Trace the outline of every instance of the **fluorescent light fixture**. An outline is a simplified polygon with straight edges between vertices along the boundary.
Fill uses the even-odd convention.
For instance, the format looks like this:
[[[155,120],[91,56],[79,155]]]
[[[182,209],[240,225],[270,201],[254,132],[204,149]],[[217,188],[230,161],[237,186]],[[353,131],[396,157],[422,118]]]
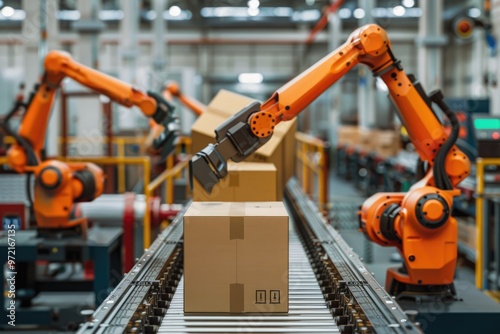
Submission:
[[[310,6],[311,6],[315,4],[315,0],[306,0],[306,4]]]
[[[24,10],[20,9],[13,9],[13,8],[9,6],[10,9],[5,10],[6,13],[4,13],[4,9],[7,7],[2,8],[2,10],[0,10],[0,20],[19,21],[23,21],[26,17],[26,13]]]
[[[470,16],[472,18],[477,18],[481,16],[481,10],[478,8],[470,8],[468,11],[468,16]]]
[[[258,84],[263,82],[263,75],[260,73],[242,73],[238,75],[238,81],[243,84]]]
[[[186,20],[190,20],[192,17],[192,12],[188,10],[181,10],[181,12],[180,14],[176,16],[172,16],[168,10],[163,12],[163,19],[168,20],[179,21]]]
[[[273,15],[277,17],[290,17],[293,13],[293,9],[289,7],[277,7],[273,8]]]
[[[76,21],[80,19],[81,18],[81,14],[80,11],[76,10],[59,10],[58,12],[57,10],[56,16],[58,20],[67,21]]]
[[[413,0],[402,0],[402,5],[408,8],[410,8],[414,6],[415,5],[415,1]]]
[[[98,15],[99,19],[103,21],[114,21],[121,20],[124,18],[124,14],[122,10],[101,10]]]
[[[181,14],[181,10],[179,6],[173,6],[171,7],[170,7],[168,11],[171,16],[176,17],[180,15]]]
[[[9,6],[6,6],[1,9],[1,13],[5,18],[9,18],[13,16],[15,12],[14,8],[13,8]]]
[[[248,15],[251,16],[256,16],[258,15],[260,11],[259,8],[248,8]]]
[[[338,10],[338,14],[339,18],[344,19],[350,18],[351,16],[351,10],[348,8],[342,8]]]
[[[148,10],[144,15],[144,16],[146,19],[151,21],[156,19],[157,15],[157,13],[153,10]]]
[[[393,8],[393,13],[395,16],[400,17],[404,16],[406,11],[405,7],[398,5]]]
[[[422,9],[417,7],[411,8],[405,8],[401,6],[398,6],[403,8],[404,9],[404,13],[400,16],[396,15],[397,14],[401,14],[397,11],[401,9],[397,9],[395,13],[395,8],[386,8],[378,7],[373,9],[372,12],[372,16],[375,18],[386,18],[399,17],[403,16],[409,18],[417,18],[421,16],[422,14]]]
[[[246,7],[212,7],[213,9],[213,14],[209,16],[216,17],[247,17],[248,15],[248,8]]]
[[[357,19],[361,19],[365,17],[365,10],[361,8],[356,8],[353,12],[353,16]]]
[[[386,92],[388,91],[388,88],[384,81],[379,77],[377,77],[376,82],[376,86],[378,90]]]
[[[249,0],[247,4],[250,9],[255,9],[259,7],[260,5],[260,4],[259,0]]]
[[[265,17],[287,17],[292,19],[292,21],[313,21],[319,19],[321,15],[320,11],[316,9],[313,9],[301,11],[295,11],[290,7],[260,7],[256,8],[242,7],[203,7],[200,11],[201,16],[205,18],[246,18],[254,16]]]
[[[301,17],[302,21],[314,21],[318,20],[321,16],[321,12],[318,10],[312,9],[314,10],[306,10],[302,11],[302,13]]]

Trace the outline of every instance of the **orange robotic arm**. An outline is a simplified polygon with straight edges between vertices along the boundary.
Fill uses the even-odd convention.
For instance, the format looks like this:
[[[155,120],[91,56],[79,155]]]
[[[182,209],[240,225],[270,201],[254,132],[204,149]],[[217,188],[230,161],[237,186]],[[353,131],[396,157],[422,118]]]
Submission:
[[[40,160],[40,153],[43,147],[50,114],[57,90],[65,77],[69,77],[87,87],[97,92],[107,96],[114,101],[126,107],[137,106],[147,116],[159,123],[172,120],[173,107],[159,95],[151,92],[145,93],[124,82],[78,63],[72,59],[68,53],[59,51],[50,51],[46,57],[44,63],[45,72],[42,79],[28,105],[17,136],[23,139],[24,147],[14,145],[8,154],[9,164],[18,172],[23,172],[27,166],[33,166],[38,164]],[[24,150],[33,150],[28,153]]]
[[[216,129],[217,144],[210,145],[195,156],[191,163],[192,175],[210,192],[213,186],[227,174],[226,160],[230,159],[237,161],[243,160],[268,141],[276,125],[283,121],[292,119],[328,88],[359,63],[366,65],[387,84],[392,99],[421,159],[428,162],[432,167],[424,178],[407,193],[387,194],[376,194],[366,201],[360,213],[361,227],[370,239],[382,245],[397,246],[403,255],[405,264],[403,272],[389,272],[388,277],[388,289],[400,291],[402,286],[442,286],[446,291],[452,283],[456,259],[457,239],[456,221],[450,216],[453,197],[457,195],[453,187],[468,175],[470,167],[468,159],[454,144],[455,138],[448,137],[432,109],[430,100],[413,77],[406,74],[400,63],[393,55],[387,34],[381,27],[371,24],[358,29],[351,34],[347,42],[276,91],[265,103],[252,103]],[[450,118],[454,117],[445,104],[440,94],[433,94],[433,99]]]
[[[66,163],[54,160],[41,161],[41,152],[43,148],[50,114],[57,90],[65,77],[69,77],[87,87],[110,98],[121,105],[129,107],[136,106],[147,116],[152,118],[155,122],[164,124],[165,132],[156,140],[156,146],[164,146],[163,152],[165,155],[172,150],[177,133],[176,119],[173,113],[173,107],[159,95],[151,92],[145,93],[119,80],[78,63],[67,53],[59,51],[50,51],[46,57],[44,63],[45,71],[40,84],[36,86],[34,93],[25,107],[26,111],[19,130],[16,134],[5,124],[6,131],[16,138],[17,143],[11,146],[7,154],[7,162],[17,173],[33,173],[36,179],[34,193],[34,201],[33,205],[38,227],[53,229],[74,227],[80,225],[84,220],[70,218],[74,202],[91,201],[102,193],[104,178],[102,171],[98,166],[90,163]],[[21,102],[17,102],[13,111],[17,110]]]
[[[197,100],[183,94],[179,87],[179,85],[175,82],[169,82],[164,89],[163,96],[167,99],[167,95],[174,96],[181,101],[182,105],[183,104],[191,110],[197,115],[201,115],[203,113],[207,110],[207,106]]]

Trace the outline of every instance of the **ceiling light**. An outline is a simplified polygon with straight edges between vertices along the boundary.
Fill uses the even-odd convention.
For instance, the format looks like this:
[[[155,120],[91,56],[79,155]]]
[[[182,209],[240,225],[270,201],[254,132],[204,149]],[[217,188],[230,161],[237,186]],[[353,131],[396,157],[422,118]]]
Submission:
[[[124,18],[124,14],[122,10],[101,10],[98,15],[99,19],[103,21],[108,21],[121,20]]]
[[[414,6],[415,5],[415,1],[413,0],[402,0],[403,7],[404,6],[408,8],[410,8]]]
[[[240,83],[247,84],[255,84],[262,83],[263,81],[263,75],[260,73],[242,73],[238,75],[238,80]]]
[[[289,7],[275,7],[273,10],[273,15],[279,17],[288,17],[292,15],[293,13],[293,9]]]
[[[357,19],[361,19],[365,17],[365,13],[364,9],[360,8],[356,8],[353,12],[353,16]]]
[[[79,11],[77,10],[59,10],[56,14],[57,19],[65,21],[78,21],[81,17],[81,15]]]
[[[145,14],[145,18],[148,20],[152,21],[152,20],[156,19],[157,15],[155,11],[153,10],[148,10]]]
[[[306,10],[302,11],[301,16],[301,20],[304,21],[315,21],[321,18],[321,13],[320,11],[315,9],[310,9],[312,10]]]
[[[386,92],[388,91],[388,88],[384,81],[379,77],[377,77],[376,82],[376,86],[378,90]]]
[[[168,20],[182,21],[183,20],[190,20],[192,17],[192,12],[188,10],[181,10],[181,12],[179,15],[175,16],[173,16],[171,15],[169,10],[165,10],[162,15],[163,19]]]
[[[259,7],[260,5],[260,4],[259,0],[249,0],[247,4],[250,9],[254,9]]]
[[[256,16],[258,15],[260,11],[259,8],[248,8],[248,15],[251,16]]]
[[[2,8],[1,13],[4,17],[8,18],[13,16],[15,12],[15,11],[12,7],[8,6],[6,6]]]
[[[311,6],[315,4],[315,0],[306,0],[306,4],[310,6]]]
[[[406,11],[406,9],[402,6],[400,5],[393,8],[393,13],[394,15],[399,17],[404,16],[404,15]]]
[[[351,10],[348,8],[342,8],[338,10],[338,16],[343,19],[346,19],[350,17],[351,15]]]
[[[181,10],[179,6],[171,6],[169,10],[169,14],[174,17],[179,16],[181,14]]]
[[[481,10],[478,8],[470,8],[468,11],[468,16],[472,17],[473,18],[477,18],[481,16]]]

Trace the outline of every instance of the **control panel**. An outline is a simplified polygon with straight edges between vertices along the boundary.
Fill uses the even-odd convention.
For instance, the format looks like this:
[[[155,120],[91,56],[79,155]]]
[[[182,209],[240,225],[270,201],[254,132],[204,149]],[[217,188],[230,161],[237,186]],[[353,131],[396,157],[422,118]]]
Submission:
[[[478,152],[478,157],[491,158],[500,158],[500,116],[478,116],[473,116],[473,125]]]

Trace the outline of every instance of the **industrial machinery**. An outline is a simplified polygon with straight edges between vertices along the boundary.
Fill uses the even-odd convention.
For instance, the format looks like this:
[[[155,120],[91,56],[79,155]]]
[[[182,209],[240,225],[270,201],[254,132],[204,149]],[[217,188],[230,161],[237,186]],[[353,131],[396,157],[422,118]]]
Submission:
[[[110,98],[120,104],[129,107],[136,106],[148,117],[152,118],[155,122],[163,125],[164,131],[155,141],[155,147],[161,148],[164,156],[168,155],[173,149],[177,133],[177,120],[173,113],[173,107],[158,94],[151,92],[145,93],[121,81],[78,63],[67,53],[53,50],[46,57],[44,63],[45,72],[40,83],[36,87],[27,104],[18,101],[5,120],[4,125],[8,133],[15,138],[16,142],[7,152],[7,163],[15,172],[34,174],[35,180],[33,209],[39,231],[47,230],[52,232],[58,230],[80,230],[86,221],[85,218],[77,218],[73,216],[73,203],[91,201],[102,193],[104,178],[102,170],[92,163],[67,163],[55,160],[42,160],[42,152],[52,105],[61,82],[64,78],[69,77],[89,88]],[[8,125],[9,119],[20,107],[24,107],[26,111],[18,133],[11,130]]]
[[[290,262],[290,312],[286,314],[237,314],[227,315],[183,314],[183,228],[182,219],[184,211],[180,213],[138,261],[136,265],[81,328],[78,334],[133,333],[338,333],[421,333],[418,328],[391,297],[387,295],[359,258],[333,228],[328,225],[316,205],[305,196],[295,179],[287,185],[286,202],[291,218],[289,254]]]
[[[207,106],[193,98],[183,94],[180,88],[178,83],[174,81],[171,81],[166,84],[164,89],[162,93],[163,97],[168,101],[172,102],[173,98],[177,98],[180,102],[192,111],[198,116],[202,114],[207,108]],[[158,124],[151,119],[150,126],[150,131],[143,145],[144,150],[150,152],[148,153],[154,154],[156,150],[153,147],[154,140],[158,134],[162,133],[164,130],[161,124]]]
[[[163,96],[168,99],[168,95],[175,97],[183,104],[191,110],[197,115],[201,115],[207,108],[207,106],[196,100],[188,96],[183,94],[184,93],[180,90],[179,83],[171,81],[167,83],[163,92]]]
[[[379,26],[371,24],[355,30],[344,44],[278,90],[264,103],[252,103],[219,126],[215,131],[217,143],[209,146],[197,154],[191,162],[191,173],[209,193],[214,185],[227,174],[227,160],[243,161],[271,138],[275,127],[281,122],[293,119],[316,98],[359,63],[369,66],[375,76],[380,77],[388,87],[390,97],[395,105],[421,160],[428,162],[429,167],[424,177],[406,192],[396,193],[378,193],[366,200],[359,213],[360,228],[371,241],[383,246],[396,246],[404,259],[403,268],[392,268],[387,271],[386,288],[390,294],[400,297],[410,296],[446,298],[453,299],[456,293],[453,285],[457,254],[457,223],[451,215],[452,200],[461,192],[454,187],[469,174],[470,163],[466,155],[454,145],[458,136],[459,124],[454,113],[448,107],[440,90],[427,96],[414,76],[406,74],[400,62],[393,53],[387,33]],[[449,137],[431,106],[431,101],[439,106],[453,124]]]
[[[500,117],[496,116],[482,115],[478,115],[473,117],[473,126],[475,134],[475,138],[478,152],[478,156],[482,158],[498,158],[500,155]]]

